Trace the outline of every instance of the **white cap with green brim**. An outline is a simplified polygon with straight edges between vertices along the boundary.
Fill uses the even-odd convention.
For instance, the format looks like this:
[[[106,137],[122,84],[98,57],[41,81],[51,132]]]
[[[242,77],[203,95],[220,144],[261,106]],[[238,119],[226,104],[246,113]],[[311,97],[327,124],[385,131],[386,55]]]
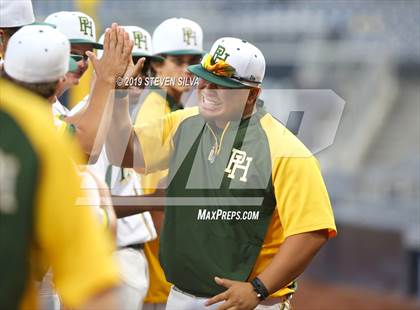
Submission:
[[[163,57],[153,55],[152,50],[152,44],[151,35],[144,29],[140,27],[134,26],[121,26],[128,34],[130,39],[134,42],[132,53],[132,57],[143,57],[151,59],[157,61],[163,61]],[[103,33],[99,39],[99,43],[103,44],[105,35]],[[99,50],[97,54],[99,58],[103,56],[103,51]]]
[[[191,20],[183,18],[171,18],[164,21],[157,27],[153,33],[152,41],[153,45],[153,53],[156,55],[162,54],[173,55],[200,55],[204,54],[203,47],[203,33],[201,27],[195,22]]]
[[[0,0],[0,28],[20,27],[31,24],[35,21],[32,4],[30,0]]]
[[[60,11],[62,12],[51,13],[45,20],[45,22],[55,25],[59,31],[66,35],[69,40],[71,44],[91,44],[94,48],[99,49],[103,48],[102,44],[98,43],[96,40],[96,30],[94,21],[91,17],[81,12],[73,11]]]
[[[4,69],[7,74],[14,79],[23,82],[34,83],[51,82],[56,81],[65,75],[69,69],[70,45],[69,40],[59,31],[49,26],[43,25],[31,25],[23,27],[14,34],[9,40],[4,62]]]
[[[209,53],[204,56],[200,64],[189,66],[188,70],[199,77],[210,82],[224,87],[231,88],[260,87],[265,73],[265,59],[261,51],[256,47],[247,41],[236,38],[225,37],[217,40],[213,45]]]

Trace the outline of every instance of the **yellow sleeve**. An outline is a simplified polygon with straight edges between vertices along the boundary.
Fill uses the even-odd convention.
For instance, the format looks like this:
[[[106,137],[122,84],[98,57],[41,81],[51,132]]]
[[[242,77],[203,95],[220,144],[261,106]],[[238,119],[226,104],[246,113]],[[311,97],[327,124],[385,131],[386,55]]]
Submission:
[[[168,106],[166,100],[162,96],[155,92],[150,92],[145,99],[140,108],[135,118],[134,122],[135,126],[138,126],[150,122],[150,120],[161,118],[167,114],[171,112]]]
[[[196,107],[185,109],[170,113],[165,116],[134,127],[135,132],[140,144],[145,164],[145,174],[160,170],[164,170],[168,168],[168,164],[169,158],[173,150],[173,137],[182,121],[191,116],[198,114],[198,109]]]
[[[15,120],[20,126],[27,136],[35,150],[40,164],[34,208],[34,248],[41,256],[34,257],[30,264],[33,269],[44,262],[51,266],[54,274],[54,284],[65,304],[71,307],[78,307],[96,294],[117,284],[119,280],[118,271],[112,257],[112,244],[109,238],[102,232],[89,207],[79,207],[75,205],[77,197],[81,197],[81,181],[76,171],[76,167],[73,160],[81,161],[82,155],[74,140],[67,135],[59,136],[54,128],[51,113],[51,108],[46,101],[1,79],[0,88],[1,94],[5,94],[1,101],[1,108],[13,115]],[[25,298],[31,298],[32,287],[28,284],[28,293],[24,296],[23,305],[27,304]]]
[[[275,166],[273,170],[273,181],[278,210],[280,221],[284,231],[284,236],[287,237],[296,234],[318,230],[327,229],[330,237],[336,236],[336,228],[333,213],[327,191],[316,159],[312,156],[309,157],[301,157],[279,158],[275,160]]]
[[[39,244],[46,254],[46,258],[53,270],[55,287],[66,305],[73,307],[78,306],[97,293],[116,284],[118,280],[118,272],[114,263],[111,258],[112,250],[111,242],[101,229],[98,222],[94,218],[90,207],[82,206],[75,206],[76,198],[82,195],[80,187],[81,183],[75,167],[68,157],[59,154],[69,154],[69,150],[61,148],[60,141],[55,141],[58,143],[53,143],[56,155],[44,160],[45,164],[39,190],[39,206],[36,226]]]
[[[152,120],[162,118],[167,114],[171,112],[166,100],[161,95],[154,91],[151,91],[147,96],[141,106],[135,118],[134,124],[137,126],[144,124]],[[144,194],[149,194],[154,193],[161,179],[165,178],[169,170],[162,170],[147,174],[142,174],[140,178],[141,185],[143,190]]]
[[[292,235],[307,232],[318,230],[327,229],[330,237],[336,236],[336,228],[333,214],[327,190],[323,180],[317,159],[311,153],[298,138],[272,117],[269,113],[261,119],[261,123],[266,133],[270,146],[271,157],[273,165],[272,172],[272,179],[276,201],[276,207],[285,238]]]
[[[64,135],[62,139],[50,140],[48,147],[45,143],[39,153],[42,157],[43,167],[39,185],[37,209],[36,228],[37,240],[47,261],[53,269],[55,287],[64,303],[71,307],[77,307],[98,293],[117,284],[118,280],[118,271],[111,257],[113,248],[110,238],[103,231],[95,219],[89,206],[76,206],[76,199],[82,196],[80,178],[76,172],[76,167],[70,159],[77,157],[74,150],[63,143]]]

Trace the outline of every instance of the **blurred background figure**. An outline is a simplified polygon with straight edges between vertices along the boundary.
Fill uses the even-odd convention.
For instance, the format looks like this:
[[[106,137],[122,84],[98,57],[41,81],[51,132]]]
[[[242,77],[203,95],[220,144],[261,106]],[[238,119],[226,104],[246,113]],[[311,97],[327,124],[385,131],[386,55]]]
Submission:
[[[331,1],[327,0],[277,1],[179,1],[175,3],[164,1],[143,2],[121,1],[95,1],[95,14],[101,25],[108,25],[114,21],[124,24],[140,24],[146,29],[153,29],[165,19],[177,16],[195,20],[205,31],[204,50],[218,37],[227,36],[244,37],[261,48],[268,62],[263,97],[266,108],[292,129],[304,143],[317,153],[331,197],[339,230],[339,236],[328,245],[306,273],[294,301],[296,307],[341,308],[349,307],[390,309],[415,307],[413,300],[420,299],[420,214],[419,206],[420,160],[419,84],[420,80],[420,2],[407,0],[393,1]],[[48,2],[35,0],[33,4],[37,16],[46,16],[55,11],[81,9],[81,1]],[[292,89],[328,90],[324,92],[289,91]]]
[[[0,69],[2,68],[7,45],[9,40],[12,35],[22,27],[26,25],[31,24],[35,21],[32,4],[30,0],[16,1],[12,1],[2,0],[0,3],[0,55]]]
[[[10,39],[7,47],[1,84],[0,119],[0,233],[0,266],[2,275],[0,301],[0,309],[36,309],[48,299],[52,308],[57,302],[51,293],[46,298],[41,291],[38,299],[35,279],[39,284],[50,267],[54,275],[53,283],[65,304],[73,308],[116,306],[115,293],[111,291],[119,281],[117,270],[111,256],[112,243],[108,235],[102,232],[95,221],[91,208],[84,206],[76,207],[76,200],[84,197],[81,190],[81,181],[74,161],[81,161],[81,153],[67,135],[59,136],[54,130],[49,101],[54,100],[56,92],[69,69],[70,45],[66,37],[57,30],[49,26],[28,25],[17,31]]]
[[[149,265],[144,252],[145,243],[154,240],[157,236],[150,212],[145,212],[130,216],[121,215],[118,211],[124,211],[124,208],[118,205],[113,205],[119,219],[117,220],[116,243],[118,248],[114,255],[119,264],[122,283],[119,291],[123,300],[119,309],[135,310],[133,309],[142,309],[144,300],[149,288]],[[140,178],[134,170],[130,168],[123,168],[111,165],[106,155],[105,147],[103,148],[96,163],[88,166],[101,180],[107,184],[113,196],[135,196],[143,193],[140,183]],[[145,30],[136,26],[122,26],[134,43],[134,46],[131,54],[133,63],[137,63],[141,57],[146,57],[146,62],[141,73],[142,78],[148,76],[151,60],[156,59],[152,54],[151,47],[152,43],[150,34]],[[143,87],[132,86],[125,90],[129,96],[130,106],[137,111],[139,98],[143,91]],[[84,99],[73,108],[69,113],[72,115],[86,108],[89,98],[88,94]],[[99,43],[103,44],[105,35],[103,33],[99,39]],[[98,50],[98,58],[103,57],[103,52]]]

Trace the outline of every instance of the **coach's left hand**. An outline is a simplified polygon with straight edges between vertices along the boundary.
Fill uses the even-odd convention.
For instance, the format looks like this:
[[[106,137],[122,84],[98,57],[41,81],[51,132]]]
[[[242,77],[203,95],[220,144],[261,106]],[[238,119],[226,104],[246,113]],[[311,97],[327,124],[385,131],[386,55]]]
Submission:
[[[206,306],[209,306],[219,302],[224,301],[216,310],[249,310],[253,309],[258,305],[260,301],[252,285],[248,282],[243,282],[226,279],[215,277],[215,282],[219,285],[228,289],[224,292],[219,294],[213,297],[206,302]]]

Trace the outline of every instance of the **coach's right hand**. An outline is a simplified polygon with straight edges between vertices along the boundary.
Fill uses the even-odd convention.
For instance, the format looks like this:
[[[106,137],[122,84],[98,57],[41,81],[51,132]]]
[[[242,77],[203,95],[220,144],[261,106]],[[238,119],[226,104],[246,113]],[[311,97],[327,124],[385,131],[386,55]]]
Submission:
[[[116,78],[123,76],[126,71],[131,59],[131,53],[134,43],[130,40],[127,32],[122,27],[118,27],[118,23],[113,23],[110,29],[107,29],[105,33],[103,49],[104,49],[103,55],[99,60],[93,52],[88,51],[86,53],[92,63],[98,80],[108,83],[114,86]]]

